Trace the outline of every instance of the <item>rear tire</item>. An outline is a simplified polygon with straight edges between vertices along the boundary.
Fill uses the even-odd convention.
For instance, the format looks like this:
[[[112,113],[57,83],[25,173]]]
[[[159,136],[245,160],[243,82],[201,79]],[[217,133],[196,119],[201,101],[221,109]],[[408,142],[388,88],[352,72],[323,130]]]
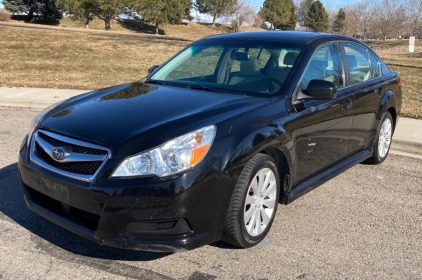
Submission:
[[[393,119],[390,113],[388,111],[384,113],[379,125],[374,143],[373,149],[373,153],[372,157],[367,160],[368,163],[375,164],[379,164],[383,162],[387,157],[391,145],[393,130]]]
[[[242,248],[252,247],[264,239],[268,232],[274,219],[278,204],[280,187],[278,170],[272,158],[263,154],[257,154],[244,167],[233,192],[230,205],[226,216],[223,234],[223,241]]]

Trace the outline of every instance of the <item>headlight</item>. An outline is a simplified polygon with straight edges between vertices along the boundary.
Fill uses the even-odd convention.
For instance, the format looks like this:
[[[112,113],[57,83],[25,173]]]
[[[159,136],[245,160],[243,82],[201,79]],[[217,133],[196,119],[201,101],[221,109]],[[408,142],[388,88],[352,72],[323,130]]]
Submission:
[[[31,122],[29,131],[28,136],[28,141],[27,145],[28,145],[34,131],[39,124],[42,118],[49,112],[62,104],[67,101],[69,100],[67,99],[56,103],[44,109],[35,116]]]
[[[211,146],[216,133],[216,126],[211,125],[176,138],[162,145],[150,150],[131,157],[124,160],[113,173],[112,177],[125,177],[132,176],[155,175],[160,177],[172,175],[186,170],[196,165],[204,158]]]

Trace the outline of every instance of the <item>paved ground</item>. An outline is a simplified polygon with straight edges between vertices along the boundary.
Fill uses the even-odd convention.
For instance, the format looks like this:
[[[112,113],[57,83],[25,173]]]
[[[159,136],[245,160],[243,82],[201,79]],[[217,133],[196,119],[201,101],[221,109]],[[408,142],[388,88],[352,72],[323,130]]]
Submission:
[[[184,253],[170,254],[149,253],[114,249],[97,245],[62,229],[32,213],[26,208],[18,182],[17,161],[19,145],[36,111],[4,108],[0,110],[0,221],[0,279],[216,279],[372,279],[422,279],[422,160],[392,155],[380,166],[358,165],[289,205],[279,207],[275,222],[267,238],[258,246],[245,250],[235,249],[220,242]]]

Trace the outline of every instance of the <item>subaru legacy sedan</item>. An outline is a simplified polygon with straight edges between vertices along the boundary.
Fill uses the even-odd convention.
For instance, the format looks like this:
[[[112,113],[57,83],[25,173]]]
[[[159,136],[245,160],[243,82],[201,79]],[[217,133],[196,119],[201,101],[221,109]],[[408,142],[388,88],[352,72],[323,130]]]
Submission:
[[[362,42],[346,36],[304,32],[271,32],[267,31],[219,35],[197,41],[160,66],[151,67],[149,75],[140,81],[79,95],[49,107],[36,116],[20,148],[19,170],[24,196],[28,207],[46,219],[77,234],[104,245],[142,250],[161,251],[183,251],[221,240],[242,248],[251,247],[262,241],[271,228],[279,204],[287,204],[361,161],[378,164],[386,159],[401,109],[401,82],[399,76],[388,68],[378,55]]]

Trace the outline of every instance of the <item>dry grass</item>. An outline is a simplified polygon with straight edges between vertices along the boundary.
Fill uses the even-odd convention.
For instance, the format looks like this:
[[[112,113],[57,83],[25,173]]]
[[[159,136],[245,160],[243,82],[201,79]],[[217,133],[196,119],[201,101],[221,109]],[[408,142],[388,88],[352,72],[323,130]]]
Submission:
[[[193,40],[197,40],[204,37],[219,34],[231,32],[231,28],[227,25],[216,24],[216,27],[212,27],[211,24],[191,22],[187,23],[183,23],[179,25],[166,25],[160,28],[160,34],[174,37],[178,37]],[[132,32],[144,34],[155,34],[155,27],[138,21],[121,19],[119,20],[112,20],[111,24],[112,32],[118,31],[119,32]],[[61,20],[59,25],[60,27],[81,28],[85,28],[85,22],[81,21],[75,21],[70,18],[66,17]],[[89,29],[94,30],[104,30],[104,21],[95,18],[89,25]],[[242,26],[241,31],[263,30],[261,28]]]
[[[95,89],[138,80],[147,74],[147,69],[154,64],[160,64],[191,42],[185,40],[162,36],[142,35],[123,32],[90,31],[80,30],[64,30],[56,31],[57,28],[40,30],[36,29],[16,28],[0,26],[1,39],[0,46],[0,85],[57,88],[88,89]]]
[[[228,27],[224,26],[213,27],[206,24],[191,23],[184,25],[166,26],[161,31],[166,36],[150,34],[154,31],[152,26],[128,20],[112,21],[112,31],[104,31],[103,20],[94,20],[90,25],[90,29],[86,30],[82,21],[74,21],[64,18],[59,26],[48,26],[36,24],[29,24],[13,21],[6,26],[0,26],[1,41],[0,46],[0,86],[17,86],[82,89],[95,89],[138,80],[146,75],[149,67],[156,64],[161,64],[177,52],[192,42],[202,37],[229,32]]]
[[[10,26],[0,25],[0,86],[17,86],[82,89],[96,89],[138,80],[146,75],[149,67],[156,64],[160,64],[193,41],[206,36],[228,32],[231,30],[226,26],[212,27],[206,24],[190,23],[186,25],[172,25],[166,26],[160,31],[166,36],[147,34],[153,32],[152,27],[131,21],[113,21],[112,26],[112,31],[103,31],[103,22],[98,20],[91,23],[89,30],[84,30],[84,22],[75,22],[65,18],[59,26],[46,26],[20,23],[12,21],[5,24]],[[422,119],[422,42],[417,41],[415,53],[413,57],[408,54],[408,40],[385,41],[372,41],[366,42],[383,58],[390,68],[396,71],[401,77],[403,85],[403,105],[402,116]],[[252,30],[258,30],[255,28],[245,28],[241,31]]]
[[[0,21],[10,21],[12,17],[12,14],[7,10],[3,8],[0,8]]]
[[[408,40],[392,40],[390,41],[372,41],[366,42],[380,55],[390,68],[398,73],[401,77],[403,94],[403,99],[402,116],[414,118],[422,119],[422,43],[420,40],[415,42],[415,51],[412,56],[408,51]]]

